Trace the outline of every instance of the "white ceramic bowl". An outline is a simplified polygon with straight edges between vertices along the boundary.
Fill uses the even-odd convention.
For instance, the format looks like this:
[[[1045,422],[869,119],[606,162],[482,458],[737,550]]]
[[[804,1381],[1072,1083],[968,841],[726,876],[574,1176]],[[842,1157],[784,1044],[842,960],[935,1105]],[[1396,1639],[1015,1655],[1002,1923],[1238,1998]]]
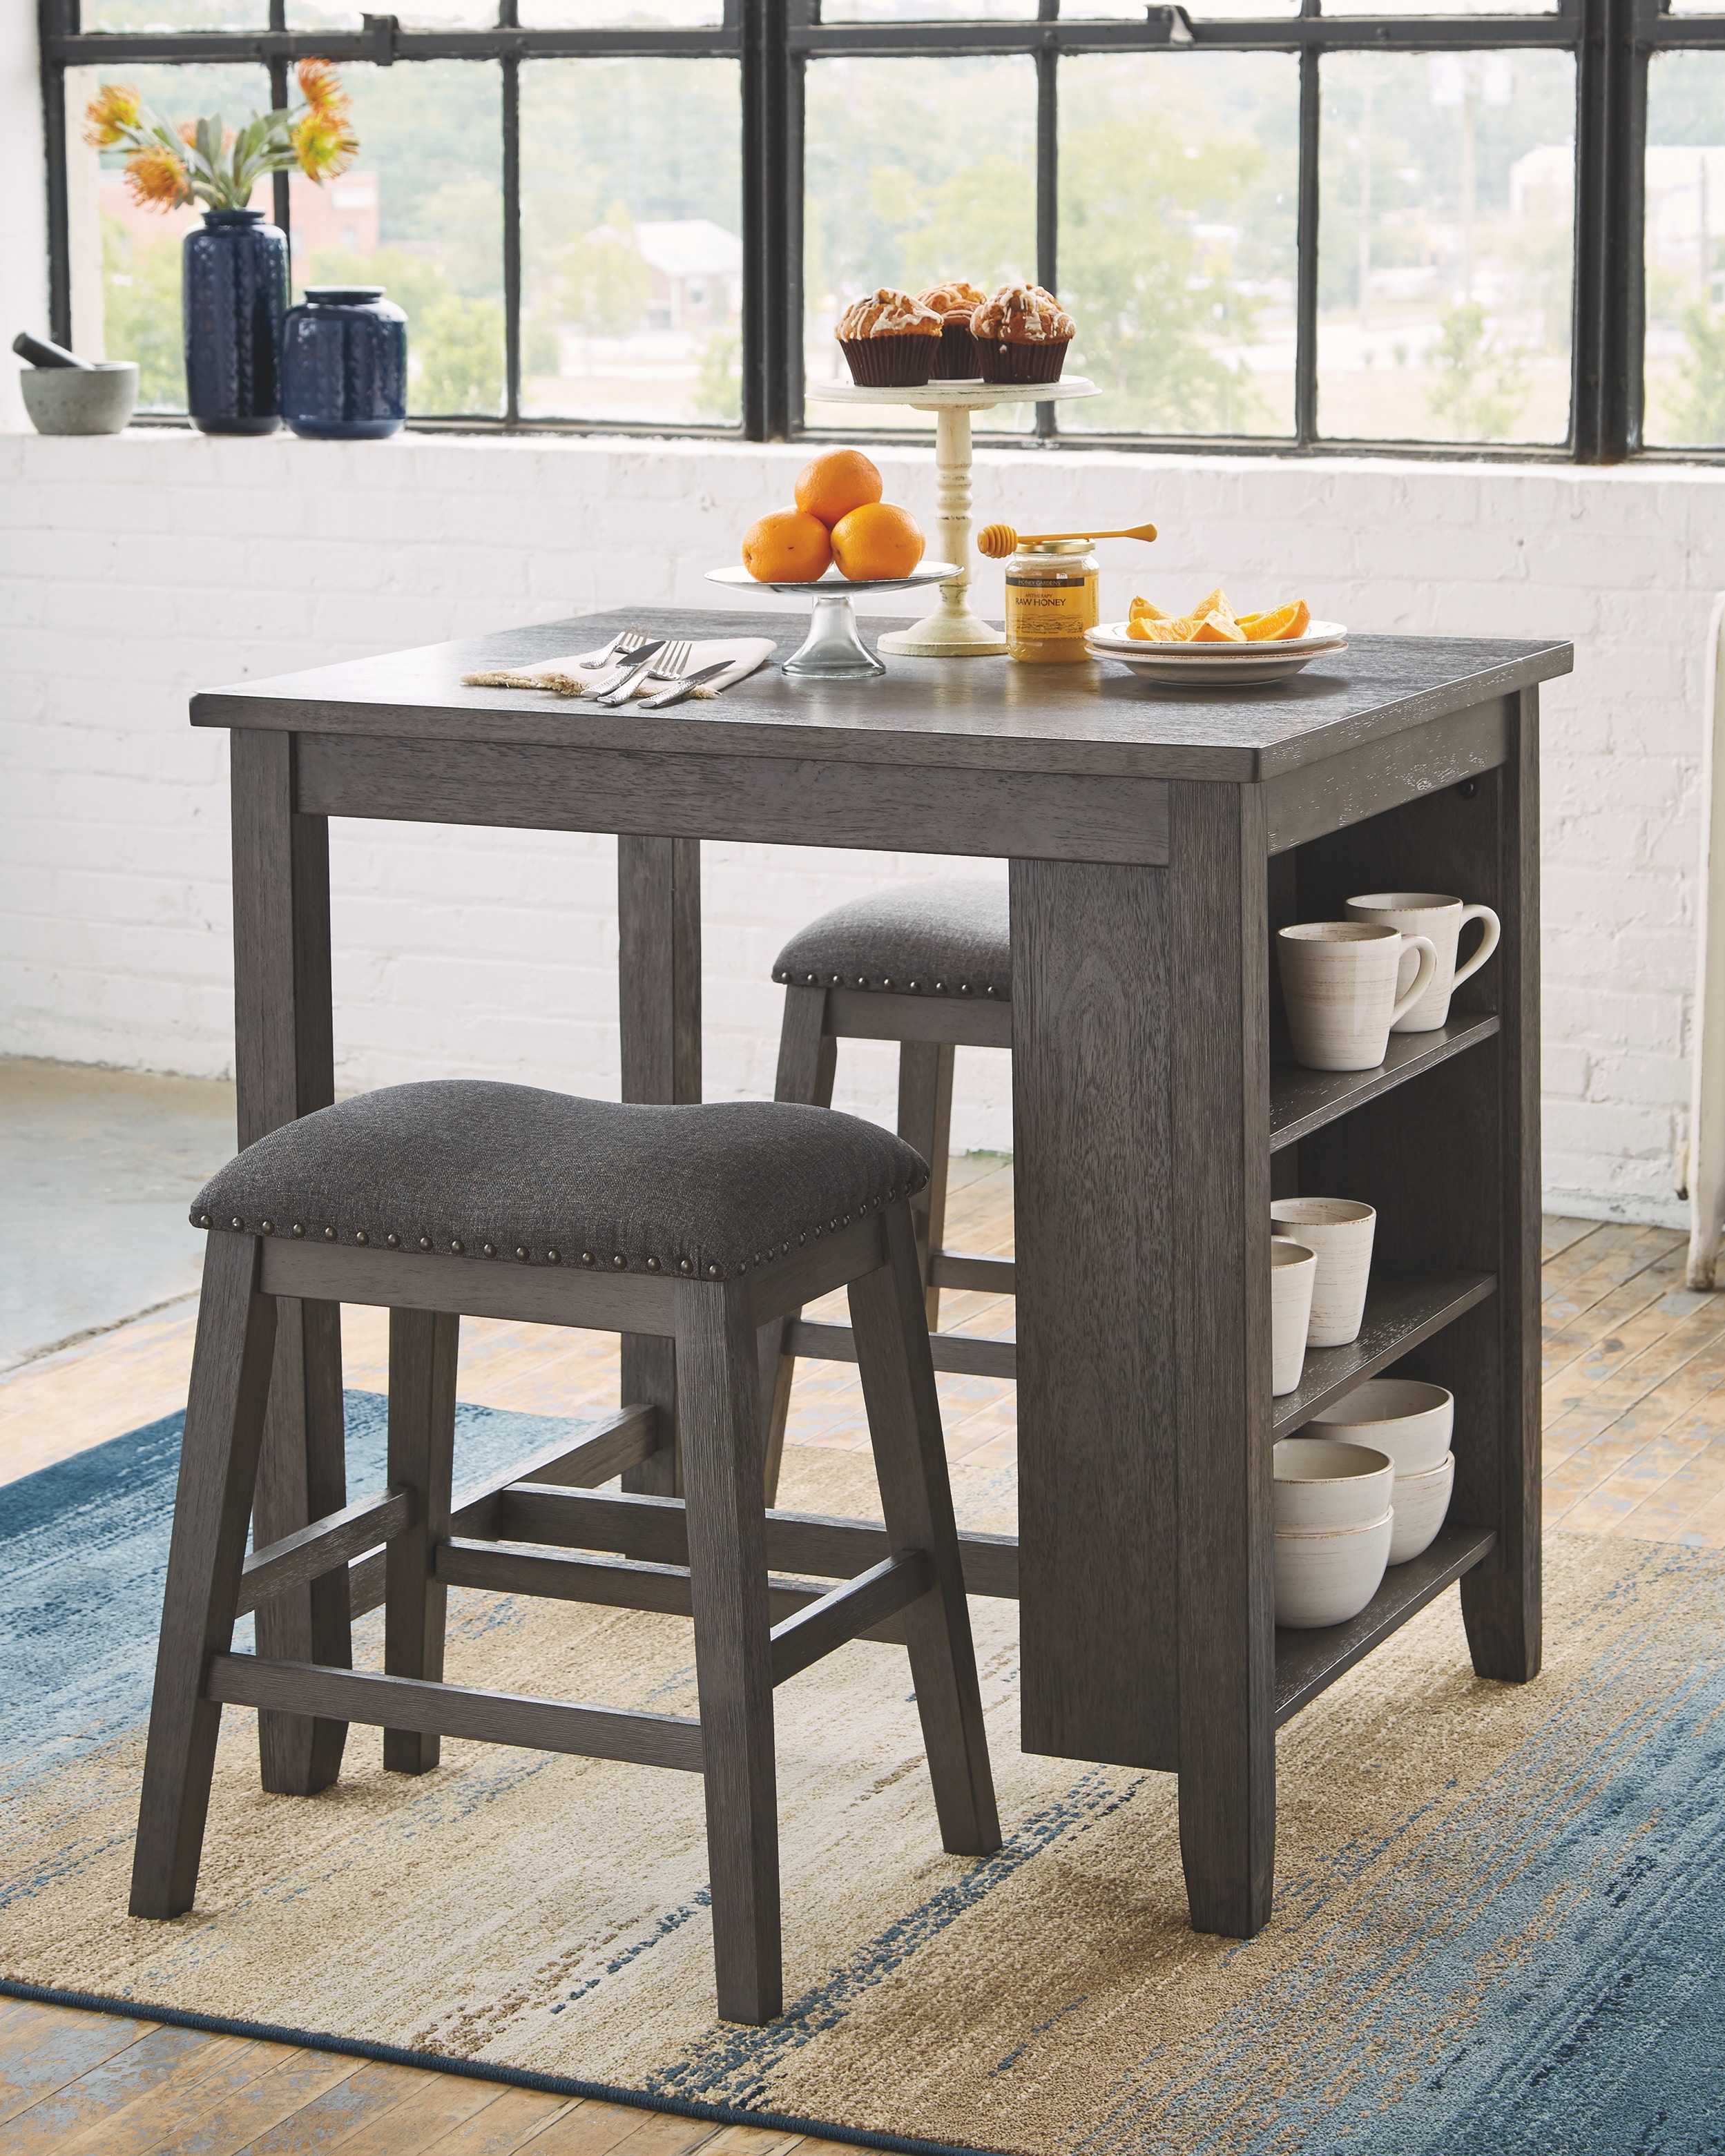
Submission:
[[[1416,1380],[1379,1378],[1360,1385],[1313,1419],[1311,1430],[1387,1452],[1400,1476],[1424,1473],[1439,1467],[1449,1450],[1454,1426],[1454,1396],[1443,1387]]]
[[[1316,1255],[1308,1247],[1286,1238],[1273,1237],[1271,1242],[1271,1294],[1273,1394],[1278,1397],[1293,1393],[1299,1386],[1305,1350],[1317,1265]]]
[[[1383,1579],[1394,1524],[1394,1513],[1387,1512],[1381,1519],[1362,1527],[1324,1532],[1276,1532],[1273,1537],[1275,1618],[1278,1625],[1300,1629],[1318,1628],[1341,1623],[1358,1614],[1372,1599]]]
[[[1274,1448],[1273,1515],[1276,1531],[1333,1530],[1367,1526],[1377,1521],[1394,1502],[1394,1468],[1387,1455],[1374,1450],[1323,1437],[1296,1436],[1277,1442]]]
[[[1393,1486],[1393,1528],[1388,1562],[1392,1566],[1405,1563],[1422,1553],[1434,1538],[1446,1516],[1453,1490],[1455,1469],[1454,1453],[1446,1453],[1439,1466],[1418,1475],[1397,1476]]]

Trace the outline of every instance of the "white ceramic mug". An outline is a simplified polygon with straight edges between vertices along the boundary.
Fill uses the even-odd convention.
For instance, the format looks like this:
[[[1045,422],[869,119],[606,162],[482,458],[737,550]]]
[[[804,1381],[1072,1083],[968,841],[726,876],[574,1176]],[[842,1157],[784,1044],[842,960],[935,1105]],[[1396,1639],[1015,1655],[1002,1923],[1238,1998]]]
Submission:
[[[1314,1251],[1317,1260],[1307,1345],[1324,1348],[1349,1343],[1357,1337],[1362,1322],[1376,1222],[1375,1209],[1363,1202],[1313,1197],[1276,1200],[1271,1204],[1272,1235],[1289,1238]]]
[[[1436,949],[1430,938],[1381,924],[1352,921],[1298,924],[1280,930],[1276,939],[1280,971],[1295,1057],[1305,1067],[1324,1071],[1373,1069],[1386,1059],[1390,1029],[1427,993],[1436,969]],[[1411,950],[1418,957],[1417,973],[1407,993],[1398,997],[1398,980],[1403,956]]]
[[[1393,891],[1358,896],[1346,901],[1346,912],[1351,919],[1394,927],[1410,937],[1429,937],[1434,947],[1437,963],[1430,986],[1414,1004],[1393,1024],[1393,1032],[1420,1033],[1437,1029],[1446,1023],[1452,992],[1479,970],[1496,951],[1501,934],[1499,917],[1491,907],[1443,894]],[[1480,944],[1470,959],[1458,968],[1455,958],[1462,927],[1477,919],[1484,929]]]
[[[1273,1394],[1279,1397],[1294,1392],[1298,1387],[1304,1361],[1317,1261],[1315,1253],[1308,1247],[1284,1238],[1271,1239],[1271,1307]]]

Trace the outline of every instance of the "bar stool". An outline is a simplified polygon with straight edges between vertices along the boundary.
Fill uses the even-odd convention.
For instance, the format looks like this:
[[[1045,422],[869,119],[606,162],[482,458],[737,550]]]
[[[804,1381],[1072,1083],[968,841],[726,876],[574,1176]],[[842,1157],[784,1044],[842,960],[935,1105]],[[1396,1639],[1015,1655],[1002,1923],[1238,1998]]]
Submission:
[[[839,1038],[885,1040],[899,1043],[898,1134],[929,1163],[929,1181],[910,1202],[935,1369],[1015,1378],[1015,1343],[937,1330],[941,1288],[1012,1295],[1016,1276],[1012,1260],[965,1255],[943,1247],[955,1046],[1012,1047],[1009,903],[1006,888],[975,880],[938,880],[877,892],[837,908],[804,927],[786,943],[773,965],[773,978],[786,986],[775,1098],[824,1107],[831,1105]],[[857,1359],[852,1327],[806,1322],[793,1310],[764,1329],[761,1345],[763,1390],[767,1400],[767,1502],[776,1495],[795,1363],[800,1354],[847,1362]]]
[[[170,1918],[193,1903],[223,1703],[382,1726],[385,1767],[420,1774],[436,1765],[442,1733],[704,1773],[718,2013],[746,2024],[772,2020],[782,2006],[772,1688],[856,1635],[906,1645],[944,1846],[980,1856],[1001,1845],[909,1208],[928,1172],[910,1147],[857,1118],[787,1104],[623,1106],[506,1084],[451,1081],[393,1086],[306,1116],[252,1145],[205,1186],[192,1212],[208,1239],[129,1904],[134,1916]],[[685,1500],[564,1486],[602,1479],[659,1444],[651,1407],[624,1411],[636,1449],[610,1435],[520,1479],[506,1478],[451,1510],[458,1316],[464,1312],[668,1337],[675,1341]],[[388,1490],[248,1557],[245,1547],[270,1381],[277,1296],[378,1304],[390,1310]],[[693,1616],[699,1719],[499,1694],[442,1683],[445,1597],[451,1584]],[[837,1286],[847,1286],[885,1519],[882,1527],[765,1513],[756,1340],[764,1321]],[[383,1544],[384,1672],[263,1660],[231,1651],[236,1614]],[[799,1565],[842,1584],[769,1576],[768,1563]]]

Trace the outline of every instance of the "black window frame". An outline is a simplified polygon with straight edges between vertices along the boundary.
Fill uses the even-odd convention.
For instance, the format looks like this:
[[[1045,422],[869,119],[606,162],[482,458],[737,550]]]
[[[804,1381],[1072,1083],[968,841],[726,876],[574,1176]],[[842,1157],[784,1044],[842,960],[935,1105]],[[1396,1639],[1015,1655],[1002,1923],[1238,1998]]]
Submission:
[[[821,57],[1032,57],[1038,80],[1036,235],[1038,281],[1058,290],[1058,98],[1063,56],[1134,52],[1273,51],[1297,54],[1300,75],[1294,434],[1244,437],[1058,432],[1056,405],[1038,405],[1033,437],[991,436],[991,444],[1189,452],[1616,463],[1634,456],[1677,462],[1725,461],[1725,449],[1643,448],[1644,172],[1649,60],[1655,51],[1725,49],[1725,15],[1671,17],[1660,0],[1564,0],[1553,13],[1511,16],[1326,17],[1309,0],[1297,16],[1244,21],[1192,20],[1178,5],[1148,5],[1142,23],[1061,18],[1061,0],[1038,0],[1035,21],[822,23],[819,0],[723,0],[723,22],[703,28],[523,29],[513,0],[498,0],[498,23],[485,29],[404,28],[395,16],[365,14],[359,31],[290,31],[284,0],[270,0],[267,30],[83,32],[77,0],[39,0],[47,177],[51,331],[64,341],[71,336],[64,74],[69,68],[151,63],[252,62],[267,68],[275,102],[285,102],[292,63],[307,55],[389,65],[436,59],[500,63],[507,401],[499,418],[412,418],[415,429],[488,432],[662,434],[771,441],[831,435],[804,424],[802,368],[803,113],[806,66]],[[1316,369],[1320,59],[1326,53],[1527,50],[1567,50],[1577,61],[1571,430],[1562,444],[1438,443],[1319,435]],[[735,428],[522,416],[519,69],[523,59],[620,57],[728,59],[740,65],[743,231],[742,418]],[[287,177],[275,176],[276,218],[287,224]]]

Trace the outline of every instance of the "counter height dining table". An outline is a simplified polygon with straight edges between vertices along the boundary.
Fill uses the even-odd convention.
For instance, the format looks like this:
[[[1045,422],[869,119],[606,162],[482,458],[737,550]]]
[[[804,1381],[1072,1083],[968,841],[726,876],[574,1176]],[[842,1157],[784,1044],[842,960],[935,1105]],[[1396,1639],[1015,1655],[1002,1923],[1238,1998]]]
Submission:
[[[198,694],[192,722],[230,730],[239,1143],[333,1100],[328,822],[332,816],[617,834],[622,1091],[629,1101],[673,1103],[701,1097],[699,843],[703,839],[1006,859],[1009,865],[1015,1222],[1019,1537],[965,1537],[968,1584],[1020,1600],[1024,1749],[1177,1774],[1182,1858],[1193,1925],[1246,1938],[1268,1920],[1274,1888],[1275,1728],[1455,1582],[1476,1672],[1521,1683],[1539,1668],[1537,685],[1573,665],[1566,643],[1360,635],[1289,680],[1233,692],[1153,686],[1114,665],[899,659],[872,681],[793,681],[773,664],[720,696],[651,715],[527,691],[463,687],[462,677],[595,646],[626,625],[696,636],[765,634],[788,656],[805,627],[798,615],[636,610],[344,663]],[[1272,1579],[1272,1446],[1362,1380],[1390,1367],[1455,1392],[1456,1483],[1449,1521],[1425,1555],[1393,1569],[1360,1618],[1321,1630],[1278,1630]],[[1383,1066],[1319,1074],[1290,1062],[1274,990],[1273,932],[1292,921],[1340,918],[1347,896],[1393,887],[1446,892],[1493,906],[1503,924],[1496,957],[1461,988],[1439,1033],[1394,1035]],[[1305,1194],[1369,1199],[1379,1214],[1371,1292],[1359,1339],[1309,1353],[1297,1391],[1272,1398],[1269,1254],[1272,1197]],[[255,1523],[260,1544],[344,1505],[338,1309],[283,1302]],[[259,1608],[260,1654],[345,1665],[363,1564],[337,1568]],[[675,1373],[666,1341],[624,1341],[623,1399],[654,1407],[624,1487],[676,1494]],[[309,1794],[336,1778],[346,1726],[270,1712],[260,1718],[265,1786]]]

